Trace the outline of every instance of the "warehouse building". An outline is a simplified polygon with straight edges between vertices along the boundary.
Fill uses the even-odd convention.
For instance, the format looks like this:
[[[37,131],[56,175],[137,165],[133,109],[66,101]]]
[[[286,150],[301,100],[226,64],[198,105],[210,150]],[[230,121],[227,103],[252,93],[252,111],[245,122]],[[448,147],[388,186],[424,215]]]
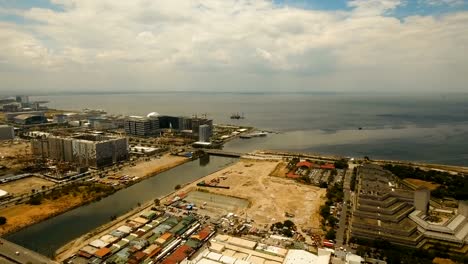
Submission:
[[[30,125],[43,124],[48,122],[47,118],[45,116],[36,114],[21,114],[16,116],[15,116],[13,121],[17,124],[22,125]]]
[[[0,140],[10,140],[14,139],[15,136],[14,132],[14,128],[12,126],[4,125],[0,125]]]
[[[80,166],[97,168],[111,165],[118,162],[128,159],[129,154],[128,147],[128,139],[123,137],[109,137],[97,134],[84,134],[74,137],[68,137],[50,136],[46,138],[32,140],[32,150],[34,155],[45,158],[74,163]]]

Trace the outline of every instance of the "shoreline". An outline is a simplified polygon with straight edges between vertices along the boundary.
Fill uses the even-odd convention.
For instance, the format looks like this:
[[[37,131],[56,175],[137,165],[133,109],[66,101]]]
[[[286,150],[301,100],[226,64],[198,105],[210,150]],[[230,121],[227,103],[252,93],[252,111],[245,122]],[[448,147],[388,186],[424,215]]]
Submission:
[[[174,164],[174,166],[164,166],[160,168],[155,169],[151,172],[146,172],[147,175],[131,182],[124,186],[119,188],[115,188],[115,191],[107,195],[101,196],[97,196],[70,207],[67,207],[50,214],[46,215],[43,217],[36,217],[30,222],[24,225],[16,226],[17,227],[1,234],[0,236],[3,237],[11,235],[24,229],[52,218],[73,210],[82,206],[85,206],[89,204],[93,203],[110,196],[121,190],[125,189],[134,185],[142,181],[146,180],[159,174],[186,163],[192,160],[188,159],[184,159]],[[22,205],[23,204],[14,205],[9,208]]]

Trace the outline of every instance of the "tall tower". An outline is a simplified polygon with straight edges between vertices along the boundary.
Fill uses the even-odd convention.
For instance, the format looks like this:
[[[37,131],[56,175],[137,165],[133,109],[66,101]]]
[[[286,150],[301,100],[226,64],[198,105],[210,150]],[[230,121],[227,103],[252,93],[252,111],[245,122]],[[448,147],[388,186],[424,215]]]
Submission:
[[[430,190],[426,189],[428,188],[420,187],[414,193],[414,203],[415,209],[420,211],[427,215],[429,207],[430,195]]]

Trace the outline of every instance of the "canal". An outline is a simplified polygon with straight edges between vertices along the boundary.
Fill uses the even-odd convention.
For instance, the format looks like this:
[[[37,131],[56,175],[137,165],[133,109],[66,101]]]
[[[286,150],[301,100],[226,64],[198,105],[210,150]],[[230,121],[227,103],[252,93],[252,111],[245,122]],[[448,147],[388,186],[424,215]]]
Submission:
[[[191,161],[147,179],[125,189],[119,191],[99,201],[80,207],[26,228],[3,238],[45,255],[52,257],[55,251],[68,242],[110,221],[111,217],[121,215],[136,207],[139,203],[143,203],[153,199],[173,192],[176,185],[188,183],[212,173],[231,164],[238,159],[233,158],[214,156],[206,156],[197,160]]]

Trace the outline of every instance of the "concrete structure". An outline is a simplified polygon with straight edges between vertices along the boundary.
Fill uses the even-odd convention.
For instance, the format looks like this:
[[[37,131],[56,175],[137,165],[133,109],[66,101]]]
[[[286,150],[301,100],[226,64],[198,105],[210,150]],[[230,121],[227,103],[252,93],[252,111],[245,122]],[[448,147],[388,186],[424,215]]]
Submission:
[[[15,136],[14,132],[14,128],[12,126],[4,125],[0,125],[0,140],[10,140],[14,139]]]
[[[17,116],[25,114],[38,115],[45,116],[44,112],[42,111],[26,111],[22,112],[7,112],[4,114],[5,116],[6,121],[11,122],[13,122],[16,116]]]
[[[124,128],[127,135],[140,136],[144,137],[153,135],[157,135],[158,132],[160,127],[160,122],[158,118],[156,117],[140,117],[134,116],[127,119],[124,122]]]
[[[44,158],[48,158],[56,160],[74,163],[81,166],[97,168],[110,165],[128,159],[129,154],[128,149],[128,139],[120,137],[107,137],[102,135],[88,134],[85,134],[73,137],[65,137],[51,136],[41,139],[32,139],[32,150],[35,155]]]
[[[4,239],[0,238],[0,263],[29,263],[54,264],[58,264],[58,262],[52,260],[40,254],[8,241]]]
[[[192,133],[194,137],[198,137],[199,135],[200,130],[199,129],[201,125],[208,125],[211,129],[212,131],[213,124],[213,120],[204,118],[200,118],[194,117],[196,118],[191,118],[191,125]]]
[[[209,142],[212,135],[212,127],[206,124],[199,126],[199,142]]]
[[[413,191],[404,189],[400,184],[399,179],[391,173],[376,165],[367,164],[358,168],[358,178],[357,191],[354,198],[351,231],[352,237],[370,240],[383,239],[395,244],[418,248],[426,248],[436,244],[444,244],[462,254],[468,253],[468,208],[467,201],[460,201],[458,209],[442,208],[436,203],[430,207],[430,191],[424,188]]]
[[[413,204],[414,196],[413,191],[405,190],[400,187],[398,178],[389,172],[376,165],[367,164],[358,168],[358,179],[356,195],[354,196],[353,211],[353,215],[351,227],[353,237],[358,238],[372,240],[379,238],[396,244],[415,247],[421,241],[423,237],[417,230],[417,225],[407,217],[414,209]]]
[[[430,190],[429,190],[426,188],[418,188],[414,193],[414,203],[415,209],[420,211],[424,213],[425,214],[428,212],[429,208],[430,194]]]
[[[17,112],[21,111],[21,107],[22,108],[20,103],[16,103],[16,102],[14,103],[6,104],[2,106],[2,110],[5,112]]]
[[[47,123],[48,121],[46,117],[42,115],[30,114],[21,114],[14,117],[14,122],[21,125],[31,125]]]

